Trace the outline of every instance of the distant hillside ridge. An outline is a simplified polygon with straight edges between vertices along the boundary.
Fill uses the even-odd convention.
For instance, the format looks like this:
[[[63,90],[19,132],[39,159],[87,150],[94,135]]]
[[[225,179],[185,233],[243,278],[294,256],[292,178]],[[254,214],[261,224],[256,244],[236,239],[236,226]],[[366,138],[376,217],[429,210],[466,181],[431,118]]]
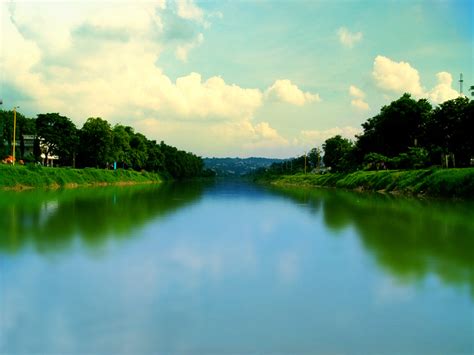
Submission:
[[[240,177],[255,172],[257,169],[269,167],[272,163],[280,163],[286,161],[286,159],[265,158],[261,157],[239,158],[233,158],[228,157],[224,158],[203,158],[203,161],[206,168],[214,171],[218,177]]]

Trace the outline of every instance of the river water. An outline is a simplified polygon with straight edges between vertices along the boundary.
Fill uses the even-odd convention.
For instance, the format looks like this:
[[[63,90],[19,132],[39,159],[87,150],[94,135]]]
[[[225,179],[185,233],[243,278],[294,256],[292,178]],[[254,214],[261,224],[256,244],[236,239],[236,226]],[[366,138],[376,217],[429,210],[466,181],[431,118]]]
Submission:
[[[474,354],[474,204],[470,202],[417,199],[325,189],[276,189],[237,182],[78,189],[59,191],[0,192],[0,354],[340,354]]]

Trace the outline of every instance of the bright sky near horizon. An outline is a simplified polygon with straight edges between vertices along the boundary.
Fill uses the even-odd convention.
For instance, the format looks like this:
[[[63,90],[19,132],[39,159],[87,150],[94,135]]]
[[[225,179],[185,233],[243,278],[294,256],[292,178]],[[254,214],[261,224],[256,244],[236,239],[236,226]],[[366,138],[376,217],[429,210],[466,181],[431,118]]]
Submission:
[[[131,126],[151,139],[156,139],[203,156],[251,156],[288,157],[298,155],[337,134],[351,138],[361,130],[360,124],[377,113],[382,105],[387,104],[409,91],[416,98],[426,97],[434,104],[459,96],[459,73],[464,73],[465,94],[473,81],[473,2],[469,0],[402,0],[342,1],[297,0],[199,1],[188,0],[126,1],[0,1],[0,94],[6,110],[19,105],[21,113],[34,118],[38,113],[57,112],[70,117],[80,128],[88,117],[101,117],[113,124],[118,123]]]

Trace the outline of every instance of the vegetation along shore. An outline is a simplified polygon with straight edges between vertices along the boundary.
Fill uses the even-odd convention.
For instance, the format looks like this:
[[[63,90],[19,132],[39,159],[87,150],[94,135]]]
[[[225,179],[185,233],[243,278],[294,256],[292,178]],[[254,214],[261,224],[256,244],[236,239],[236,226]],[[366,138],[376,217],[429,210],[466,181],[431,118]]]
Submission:
[[[405,193],[452,197],[474,198],[474,140],[472,136],[474,129],[474,101],[465,97],[461,97],[447,101],[434,108],[426,99],[415,100],[409,94],[405,94],[397,100],[381,108],[379,113],[362,124],[363,131],[357,136],[354,142],[337,135],[326,140],[321,148],[315,147],[303,156],[277,163],[273,163],[270,167],[258,170],[253,177],[256,181],[265,181],[277,184],[321,186],[328,186],[354,189],[395,191]]]
[[[131,127],[118,124],[112,127],[107,121],[99,117],[89,117],[79,130],[69,117],[54,113],[38,114],[36,118],[28,118],[18,112],[0,110],[0,160],[5,164],[0,164],[0,188],[19,189],[30,187],[68,187],[88,185],[123,184],[153,182],[212,176],[212,172],[205,169],[202,158],[191,153],[166,144],[162,141],[158,143],[137,132]],[[11,138],[17,136],[17,140]]]
[[[275,175],[257,178],[257,181],[268,183],[279,186],[333,187],[351,189],[370,191],[381,191],[385,192],[443,197],[470,198],[474,198],[474,168],[465,168],[463,169],[429,169],[407,170],[363,171],[359,171],[348,173],[306,174],[302,173],[291,175]]]
[[[23,166],[17,165],[13,166],[0,164],[0,188],[19,190],[31,188],[68,188],[82,186],[117,185],[151,183],[159,183],[163,181],[162,177],[158,173],[148,172],[139,172],[132,170],[116,169],[118,170],[108,170],[92,168],[79,169],[67,168],[57,168],[43,167],[40,165],[33,165]]]

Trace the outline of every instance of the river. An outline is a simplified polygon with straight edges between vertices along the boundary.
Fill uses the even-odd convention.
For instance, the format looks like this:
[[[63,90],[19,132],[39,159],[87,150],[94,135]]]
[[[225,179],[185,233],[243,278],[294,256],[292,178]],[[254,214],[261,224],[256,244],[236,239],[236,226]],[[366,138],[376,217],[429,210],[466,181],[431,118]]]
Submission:
[[[277,189],[238,182],[217,182],[78,189],[51,191],[0,192],[0,354],[302,354],[472,354],[474,350],[474,206],[472,202],[420,199],[325,189]]]

